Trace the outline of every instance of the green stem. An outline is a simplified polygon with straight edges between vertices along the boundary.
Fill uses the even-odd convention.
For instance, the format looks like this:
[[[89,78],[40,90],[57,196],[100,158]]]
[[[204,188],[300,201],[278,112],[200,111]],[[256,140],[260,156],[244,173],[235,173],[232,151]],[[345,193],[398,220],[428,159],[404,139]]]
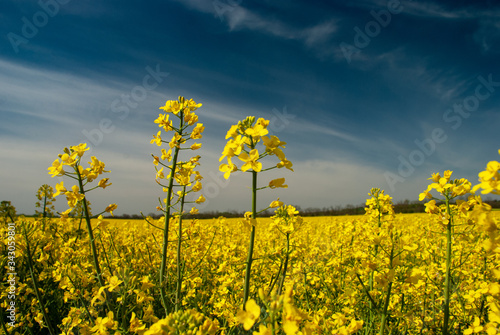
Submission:
[[[182,216],[184,205],[186,186],[183,186],[183,194],[181,200],[181,205],[179,215],[178,239],[177,244],[177,253],[176,257],[177,265],[177,283],[175,303],[175,311],[178,311],[180,309],[181,301],[182,276],[181,265],[181,253],[182,231]]]
[[[5,324],[5,320],[4,319],[5,317],[3,312],[3,308],[0,308],[0,321],[5,334],[8,335],[10,335],[10,333],[9,333]]]
[[[252,226],[251,231],[249,245],[247,260],[246,265],[245,281],[244,288],[244,295],[243,306],[246,302],[248,300],[250,284],[251,267],[253,259],[253,252],[255,236],[255,226]],[[256,212],[257,178],[257,172],[252,171],[252,219],[256,218]]]
[[[106,286],[102,278],[102,274],[98,258],[97,249],[95,244],[91,221],[87,204],[87,201],[85,196],[85,192],[81,175],[79,171],[78,166],[75,166],[75,170],[77,174],[80,191],[80,193],[84,196],[82,200],[84,211],[85,218],[90,241],[93,258],[94,266],[96,270],[97,274],[97,278],[99,283],[101,287]]]
[[[283,261],[281,261],[280,264],[279,268],[277,272],[276,277],[273,276],[271,279],[270,285],[268,290],[268,294],[271,294],[272,290],[273,290],[274,286],[278,281],[280,278],[281,273],[283,266]]]
[[[51,335],[55,335],[54,329],[53,329],[47,314],[45,310],[45,306],[43,298],[40,294],[37,281],[34,272],[34,267],[32,261],[32,254],[30,250],[30,245],[27,232],[25,226],[23,226],[24,231],[24,235],[26,242],[27,260],[31,278],[32,279],[34,288],[39,304],[41,310],[48,329]]]
[[[159,280],[162,303],[164,307],[166,315],[169,313],[168,309],[164,282],[166,270],[166,261],[168,242],[168,235],[170,219],[171,215],[170,213],[171,199],[173,187],[174,179],[174,175],[177,163],[179,148],[175,147],[174,153],[172,161],[172,166],[167,194],[165,211],[164,230],[161,265],[160,268],[160,276]]]
[[[486,312],[485,306],[486,302],[486,298],[485,295],[482,295],[481,300],[481,302],[479,310],[479,317],[482,318],[483,316],[483,312]],[[483,275],[483,281],[487,282],[487,272],[488,274],[487,267],[487,256],[484,256],[483,258],[484,262]],[[486,316],[485,314],[484,319]]]
[[[393,282],[391,281],[388,286],[387,294],[383,309],[383,312],[381,320],[381,324],[380,328],[379,335],[383,335],[385,331],[388,314],[387,312],[390,300],[392,286]]]
[[[46,206],[47,196],[46,192],[48,192],[47,187],[46,187],[44,191],[44,203],[43,207],[42,224],[42,231],[45,232],[46,218],[47,215],[46,210]]]
[[[47,196],[46,191],[47,193],[47,188],[45,188],[44,197],[43,213],[43,219],[45,219],[47,215],[46,210],[46,206]]]
[[[442,332],[443,335],[448,335],[448,331],[450,314],[450,302],[451,280],[451,272],[452,250],[452,217],[451,213],[449,200],[450,200],[448,195],[446,195],[446,204],[447,212],[449,219],[446,228],[447,243],[446,256],[446,272],[445,276],[444,299],[444,316]]]
[[[289,257],[289,248],[290,244],[289,241],[289,237],[290,233],[287,233],[286,235],[287,241],[286,250],[286,254],[285,258],[284,267],[278,290],[277,294],[279,295],[277,296],[281,295],[282,290],[284,283],[286,275]]]
[[[378,227],[380,230],[382,223],[382,219],[381,208],[379,199],[379,195],[378,194],[374,197],[376,197],[376,204],[375,209],[379,210],[378,211]],[[369,280],[369,286],[370,292],[373,291],[374,287],[374,275],[375,271],[373,269],[370,273]],[[372,301],[369,301],[370,315],[370,319],[373,324],[374,321],[374,305]],[[377,243],[374,248],[374,259],[376,259],[378,255],[378,250],[379,246]],[[378,231],[377,236],[381,235]]]
[[[104,244],[102,240],[101,234],[99,232],[98,236],[101,243],[101,244],[103,251],[104,257],[106,261],[106,263],[108,267],[111,277],[112,276],[114,275],[113,272],[111,265],[109,261],[109,259],[106,252]]]
[[[275,315],[275,311],[274,309],[271,313],[271,335],[275,335],[276,333],[276,328]]]
[[[180,149],[180,145],[175,146],[174,155],[173,155],[171,172],[170,173],[169,184],[167,192],[166,206],[165,210],[164,231],[162,253],[162,257],[160,269],[160,276],[159,281],[160,287],[160,291],[162,303],[164,307],[166,315],[168,315],[168,308],[165,287],[164,279],[166,279],[165,272],[166,274],[166,262],[168,242],[168,234],[169,226],[171,215],[170,210],[171,204],[171,200],[173,188],[173,184],[175,179],[175,173],[177,165],[178,156]],[[181,110],[178,116],[180,120],[180,126],[176,131],[182,138],[182,132],[184,119],[183,110]]]
[[[393,282],[391,281],[388,285],[387,293],[382,312],[381,323],[379,333],[379,335],[383,335],[385,331],[387,318],[388,316],[388,309],[390,301],[391,291]],[[389,269],[391,270],[393,269],[394,249],[394,242],[392,236],[392,232],[391,234],[391,238],[392,246],[390,256],[390,264]]]
[[[368,290],[361,279],[360,275],[357,272],[356,274],[357,278],[360,283],[362,286],[365,293],[373,306],[375,310],[378,310],[378,307],[376,303],[373,299]]]
[[[67,272],[66,274],[67,278],[69,279],[75,289],[76,294],[77,293],[80,300],[80,302],[84,308],[87,314],[88,318],[88,320],[94,324],[95,326],[95,322],[90,313],[83,297],[79,290],[77,289],[75,284],[71,277]]]
[[[373,291],[374,283],[374,272],[373,269],[370,273],[369,280],[369,284],[368,282],[370,292]],[[373,304],[371,300],[369,303],[370,313],[372,315],[373,308]]]
[[[307,306],[309,310],[311,309],[307,292],[307,274],[305,270],[305,268],[303,273],[304,285],[304,294],[306,298],[306,300]]]

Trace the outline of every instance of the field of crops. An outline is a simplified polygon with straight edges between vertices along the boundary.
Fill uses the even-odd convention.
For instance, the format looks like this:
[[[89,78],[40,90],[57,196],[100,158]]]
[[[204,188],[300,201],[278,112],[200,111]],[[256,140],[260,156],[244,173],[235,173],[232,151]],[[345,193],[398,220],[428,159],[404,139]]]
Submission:
[[[233,171],[247,171],[253,175],[251,210],[239,219],[216,218],[208,220],[186,219],[184,213],[197,214],[196,204],[204,202],[201,174],[196,171],[199,155],[181,161],[180,149],[198,150],[202,144],[185,145],[186,141],[200,139],[204,128],[193,111],[202,105],[180,97],[178,101],[168,101],[156,122],[165,132],[175,133],[170,141],[162,141],[160,130],[150,142],[159,146],[167,142],[169,150],[161,149],[161,157],[152,155],[157,169],[156,179],[166,196],[158,208],[164,215],[159,219],[130,220],[104,219],[101,214],[113,212],[117,206],[91,205],[103,212],[92,214],[87,192],[110,186],[110,179],[99,177],[106,172],[104,163],[95,157],[83,158],[87,147],[83,144],[64,149],[48,170],[50,175],[63,177],[70,185],[59,182],[54,189],[46,184],[39,191],[40,216],[36,219],[17,218],[11,205],[3,202],[0,212],[2,280],[1,330],[3,334],[267,334],[451,334],[500,333],[500,240],[498,233],[500,213],[481,201],[480,193],[500,194],[499,162],[491,161],[479,175],[480,183],[475,186],[465,179],[453,179],[451,170],[431,175],[429,185],[420,195],[420,200],[426,201],[426,214],[394,214],[392,198],[379,188],[367,189],[366,214],[357,216],[303,218],[294,207],[277,200],[264,209],[256,209],[258,191],[265,188],[287,188],[284,177],[273,180],[267,185],[257,185],[256,174],[275,168],[294,171],[282,150],[286,144],[274,136],[266,137],[268,121],[250,117],[230,128],[221,159],[228,159],[219,167],[227,179]],[[55,217],[51,207],[54,197],[65,194],[69,209]],[[259,212],[272,208],[276,212],[271,218],[258,217]],[[174,126],[169,116],[179,119],[179,126]],[[274,156],[278,163],[268,163]]]
[[[373,332],[379,327],[381,310],[388,298],[387,325],[392,333],[437,333],[442,323],[446,239],[441,225],[426,214],[395,215],[390,228],[385,224],[380,228],[367,216],[305,218],[290,236],[289,262],[284,286],[292,288],[293,306],[285,312],[304,333],[352,334],[359,330]],[[79,220],[63,223],[55,219],[45,224],[39,220],[25,225],[33,230],[29,235],[35,277],[51,323],[65,333],[113,333],[118,330],[141,334],[165,316],[159,297],[156,272],[160,265],[161,231],[142,221],[106,220],[94,223],[108,296],[100,289],[93,270],[88,238],[84,230],[78,230]],[[230,330],[238,324],[237,316],[243,297],[243,282],[249,229],[237,219],[188,220],[183,228],[182,291],[182,309],[185,314],[199,315],[188,310],[197,310],[205,316],[206,333],[210,333],[209,328]],[[460,334],[476,323],[484,324],[493,296],[500,294],[492,272],[499,263],[498,254],[489,254],[483,250],[484,239],[475,236],[468,225],[463,225],[457,233],[453,248],[454,254],[451,305],[451,333]],[[274,227],[269,218],[258,220],[250,297],[254,297],[259,306],[254,327],[270,324],[269,310],[274,299],[280,309],[278,298],[270,293],[280,285],[277,278],[286,256],[286,237]],[[26,270],[17,273],[17,307],[19,331],[30,328],[36,333],[46,325],[28,268],[25,251],[17,260],[18,267]],[[176,278],[176,246],[173,242],[167,256],[167,292],[175,292]],[[27,250],[24,237],[20,231],[17,236],[17,250]],[[102,313],[109,308],[117,312],[103,317]],[[176,297],[171,293],[168,298],[172,303]],[[20,221],[16,227],[18,231],[24,226]],[[277,319],[285,320],[280,311]],[[500,218],[499,212],[495,212],[496,220]],[[160,227],[162,222],[151,222]],[[4,269],[3,280],[8,280]]]

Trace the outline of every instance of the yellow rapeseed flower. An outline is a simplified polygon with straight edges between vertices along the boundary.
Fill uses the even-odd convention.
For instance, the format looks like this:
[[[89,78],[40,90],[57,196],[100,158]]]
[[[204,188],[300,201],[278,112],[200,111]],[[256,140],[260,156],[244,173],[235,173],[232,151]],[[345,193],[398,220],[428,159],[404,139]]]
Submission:
[[[165,159],[170,162],[172,158],[172,151],[170,148],[167,152],[166,149],[161,149],[162,156],[161,157],[162,160],[166,160]]]
[[[57,176],[64,175],[63,164],[58,160],[60,159],[57,159],[53,161],[52,166],[48,168],[50,174],[52,178],[53,177]]]
[[[228,131],[225,137],[225,139],[231,138],[229,137],[236,138],[238,135],[238,125],[232,125]]]
[[[252,149],[248,155],[246,152],[241,153],[238,157],[241,161],[245,162],[245,164],[241,167],[241,171],[246,171],[250,169],[251,169],[256,172],[260,172],[262,168],[262,163],[261,163],[257,161],[259,158],[259,154],[257,149]]]
[[[193,130],[190,136],[193,139],[200,139],[202,138],[202,134],[205,128],[204,127],[202,123],[198,123]]]
[[[485,170],[478,174],[480,183],[473,188],[473,192],[475,192],[480,188],[482,188],[482,193],[485,194],[491,193],[496,194],[500,194],[500,162],[496,161],[490,161],[487,165]]]
[[[76,184],[72,187],[72,191],[67,191],[65,194],[67,199],[68,205],[71,208],[75,207],[78,202],[79,201],[83,199],[84,199],[85,196],[79,192],[79,188]]]
[[[109,186],[113,184],[111,183],[107,183],[109,182],[109,178],[104,178],[98,182],[98,186],[103,188],[104,189]]]
[[[55,197],[62,193],[66,193],[67,191],[67,190],[64,186],[64,181],[59,182],[61,183],[56,184],[56,192],[52,195]]]
[[[202,195],[201,194],[197,200],[195,200],[195,203],[199,204],[205,202],[206,200],[204,196]]]
[[[198,116],[194,113],[193,113],[188,110],[186,110],[184,114],[184,122],[189,125],[191,126],[195,124],[198,120]]]
[[[158,108],[163,110],[167,113],[172,113],[176,115],[178,114],[182,107],[182,105],[176,100],[170,100],[166,101],[165,105]]]
[[[70,149],[76,153],[79,157],[82,157],[84,153],[84,152],[89,150],[90,149],[86,147],[87,145],[86,143],[82,143],[76,146],[71,146]]]
[[[266,325],[260,324],[259,327],[259,331],[254,331],[253,334],[256,335],[272,335],[272,329],[265,326]]]
[[[137,318],[135,312],[132,312],[132,317],[131,315],[129,330],[132,332],[136,333],[141,334],[145,332],[146,326],[141,320]]]
[[[279,202],[279,197],[278,199],[272,202],[271,203],[269,206],[271,208],[275,208],[283,206],[284,203],[280,201]]]
[[[171,149],[175,147],[179,147],[181,143],[182,143],[185,141],[180,134],[176,132],[173,136],[169,143],[169,146]]]
[[[253,127],[248,128],[245,130],[245,134],[252,137],[255,140],[259,139],[263,136],[268,134],[268,130],[264,127],[266,127],[265,123],[261,122],[257,122]],[[267,121],[268,125],[269,121]]]
[[[152,144],[154,143],[158,146],[161,146],[162,142],[161,134],[161,130],[155,135],[153,135],[153,139],[149,142]]]
[[[163,171],[163,167],[161,167],[159,171],[158,169],[156,175],[156,180],[163,179],[165,178]]]
[[[277,167],[280,168],[284,167],[293,172],[294,171],[292,167],[293,166],[292,162],[291,162],[285,158],[281,162],[277,164]]]
[[[201,148],[202,144],[200,143],[195,143],[191,145],[190,149],[192,150],[196,150],[200,148]]]
[[[105,211],[110,213],[113,217],[114,216],[113,213],[113,211],[117,209],[117,205],[115,204],[111,204],[107,206],[105,210]]]
[[[113,276],[109,278],[108,286],[108,290],[111,292],[120,285],[120,284],[124,282],[121,280],[116,276]]]
[[[289,186],[285,184],[284,185],[285,179],[286,178],[279,178],[272,180],[269,182],[269,186],[271,189],[280,188],[286,188]]]
[[[202,189],[202,185],[201,182],[198,181],[193,185],[192,190],[195,192],[197,192],[201,190]]]
[[[159,127],[163,128],[165,131],[166,132],[167,132],[173,129],[172,126],[172,121],[169,120],[169,115],[167,114],[159,114],[159,116],[155,121],[154,119],[154,123],[157,123]]]
[[[224,178],[227,179],[229,178],[230,174],[231,173],[237,171],[237,168],[235,164],[229,163],[231,164],[222,164],[219,166],[219,170],[222,172],[224,172]]]
[[[253,299],[249,299],[246,303],[245,306],[245,310],[241,310],[237,313],[236,318],[238,322],[242,323],[245,330],[249,330],[255,323],[258,319],[260,315],[260,306]]]

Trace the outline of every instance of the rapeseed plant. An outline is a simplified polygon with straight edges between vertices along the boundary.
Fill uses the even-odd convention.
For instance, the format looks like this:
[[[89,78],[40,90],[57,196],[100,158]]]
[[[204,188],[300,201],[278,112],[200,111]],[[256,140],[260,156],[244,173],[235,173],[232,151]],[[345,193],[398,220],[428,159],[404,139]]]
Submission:
[[[5,201],[1,201],[0,206],[0,217],[3,223],[8,224],[6,223],[10,220],[12,223],[15,222],[16,216],[16,209],[11,203],[11,201],[3,200]]]
[[[487,173],[479,173],[481,184],[473,188],[467,179],[451,179],[452,171],[444,171],[443,176],[434,173],[430,179],[433,181],[421,195],[419,200],[432,199],[426,203],[426,212],[435,215],[437,221],[446,234],[443,299],[443,320],[441,331],[443,335],[448,334],[453,330],[452,323],[451,301],[454,296],[465,307],[461,293],[456,294],[452,291],[461,283],[458,277],[462,263],[474,252],[478,253],[483,260],[482,272],[487,273],[488,257],[487,253],[495,243],[490,240],[482,243],[488,247],[484,250],[472,248],[456,248],[454,244],[458,240],[466,237],[469,242],[477,243],[482,239],[480,230],[472,229],[475,225],[490,233],[490,237],[495,234],[498,229],[495,223],[490,216],[488,207],[484,204],[479,196],[473,196],[474,191],[481,187],[485,187],[486,193],[494,191],[495,183],[495,172],[491,168],[495,165],[490,162],[487,168]],[[456,203],[452,203],[452,199],[469,194],[468,201],[456,200]],[[481,318],[484,312],[484,297],[482,301],[478,317]],[[434,189],[444,198],[436,198],[430,193]],[[480,328],[474,327],[475,331]],[[459,260],[455,261],[458,255]],[[487,280],[485,275],[483,280]],[[474,320],[475,325],[478,320]]]
[[[91,224],[91,216],[87,204],[86,193],[98,188],[104,188],[108,186],[108,178],[104,178],[99,181],[98,185],[91,188],[84,188],[90,183],[97,179],[101,174],[109,172],[104,170],[105,164],[92,155],[88,168],[84,169],[81,160],[85,152],[89,150],[85,142],[69,148],[64,148],[64,154],[59,154],[59,158],[54,161],[48,169],[51,176],[65,176],[78,182],[71,187],[71,191],[68,191],[64,185],[64,180],[56,185],[56,191],[54,197],[62,193],[65,195],[68,203],[69,209],[61,213],[61,220],[65,220],[70,212],[80,203],[83,205],[84,212],[93,258],[97,278],[101,286],[105,286],[99,261],[97,249]],[[117,207],[116,204],[111,204],[99,215],[105,212],[111,212]],[[65,166],[69,168],[69,172],[64,169]]]
[[[257,191],[268,187],[273,188],[280,187],[287,188],[284,184],[284,178],[270,181],[269,186],[257,188],[257,173],[277,168],[285,167],[293,172],[292,163],[288,161],[280,147],[284,148],[286,144],[273,135],[271,137],[265,136],[269,133],[267,129],[269,121],[262,118],[257,119],[253,116],[251,116],[230,127],[226,135],[229,140],[226,144],[219,161],[227,157],[227,163],[220,164],[219,170],[224,173],[224,177],[228,179],[231,173],[240,170],[244,172],[251,170],[252,176],[252,211],[245,214],[244,222],[250,229],[249,245],[246,264],[243,303],[245,305],[249,297],[251,270],[253,259],[253,252],[255,241],[255,228],[257,224]],[[277,164],[273,166],[264,168],[261,161],[264,157],[274,155],[280,160]],[[236,156],[243,164],[240,168],[231,160]],[[265,150],[259,154],[258,144],[263,143]]]
[[[153,154],[153,162],[156,167],[156,181],[167,194],[163,205],[156,207],[164,213],[164,219],[162,257],[159,275],[159,281],[162,303],[167,315],[169,311],[165,287],[167,259],[168,238],[170,223],[175,221],[178,225],[177,254],[176,258],[177,266],[177,278],[175,298],[175,311],[179,310],[182,303],[181,293],[182,289],[182,271],[181,248],[183,232],[182,225],[184,206],[187,202],[185,197],[188,193],[201,191],[202,186],[201,182],[202,176],[195,169],[199,164],[200,156],[195,156],[187,161],[179,161],[179,151],[187,149],[180,146],[191,140],[201,139],[204,128],[203,123],[197,123],[199,117],[193,112],[203,105],[192,100],[188,100],[181,96],[176,100],[169,100],[161,108],[166,114],[159,114],[158,118],[154,121],[165,133],[170,132],[174,133],[170,141],[162,140],[160,129],[150,142],[160,146],[164,143],[168,143],[169,150],[163,149],[161,159]],[[188,149],[195,150],[200,148],[201,144],[195,142]],[[178,125],[174,125],[170,117],[178,118]],[[200,196],[195,202],[200,203],[204,201],[204,197]],[[189,213],[193,214],[197,213],[197,209],[193,207]],[[165,167],[169,174],[165,177],[163,170]],[[174,194],[174,187],[179,187],[179,191]],[[167,179],[167,184],[163,184],[163,179]],[[177,212],[172,211],[177,204]],[[193,130],[189,130],[190,126],[194,126]],[[157,165],[162,166],[158,171]],[[170,163],[165,164],[165,160]]]
[[[284,206],[278,207],[275,212],[275,215],[271,217],[272,223],[270,226],[271,229],[277,229],[286,239],[286,246],[284,250],[285,258],[281,260],[280,267],[274,281],[271,285],[270,290],[272,290],[275,283],[279,280],[277,294],[281,295],[288,269],[291,250],[290,251],[291,246],[290,241],[292,233],[299,229],[303,222],[302,217],[297,215],[299,212],[296,208],[290,205]],[[279,199],[275,202],[271,203],[270,207],[282,204]]]
[[[395,216],[391,197],[378,188],[372,188],[368,195],[372,197],[366,201],[365,215],[369,216],[369,221],[373,222],[376,226],[372,237],[374,244],[372,257],[375,261],[369,263],[369,267],[373,268],[370,273],[369,282],[369,291],[365,291],[369,298],[370,314],[370,323],[373,323],[375,313],[378,312],[380,319],[379,335],[384,335],[386,328],[386,324],[389,314],[389,306],[395,273],[395,260],[402,252],[395,249],[397,234],[394,234],[394,229],[393,221]],[[378,271],[378,283],[381,288],[385,290],[385,297],[378,305],[371,296],[369,292],[373,292],[374,288],[374,279],[375,271]],[[383,258],[380,256],[388,256],[388,265],[387,269],[382,269],[376,265],[377,258]],[[389,239],[390,244],[383,243]],[[379,256],[380,249],[384,254]]]
[[[37,209],[35,213],[43,218],[49,218],[53,217],[55,213],[54,214],[55,208],[53,202],[55,201],[53,188],[49,185],[45,184],[38,189],[36,196],[38,200],[35,204],[35,207],[43,209],[40,213]]]
[[[473,200],[475,206],[472,215],[476,220],[482,231],[486,232],[488,238],[482,247],[493,260],[494,267],[491,271],[493,276],[487,287],[483,287],[482,293],[487,293],[487,298],[482,300],[482,306],[484,306],[486,301],[489,308],[488,316],[486,324],[481,326],[481,319],[476,317],[472,326],[465,330],[464,334],[469,334],[478,333],[485,330],[487,334],[497,334],[500,327],[500,264],[499,260],[500,252],[500,241],[498,220],[495,220],[491,212],[491,206],[484,204],[478,195]],[[482,194],[500,194],[500,163],[497,161],[489,161],[484,171],[478,174],[480,184],[473,187],[473,192],[477,192],[480,188]],[[487,258],[485,255],[485,267],[484,272],[486,272]],[[500,148],[498,152],[500,155]]]

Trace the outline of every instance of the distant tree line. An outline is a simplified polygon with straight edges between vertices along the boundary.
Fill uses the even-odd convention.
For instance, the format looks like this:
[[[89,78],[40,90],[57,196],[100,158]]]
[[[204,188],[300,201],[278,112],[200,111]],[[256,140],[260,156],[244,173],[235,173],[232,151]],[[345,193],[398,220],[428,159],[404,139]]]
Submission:
[[[300,206],[294,206],[300,211],[300,215],[305,217],[310,216],[332,216],[355,215],[361,215],[365,214],[365,205],[362,204],[357,206],[352,205],[340,206],[335,206],[319,208],[310,207],[305,209],[301,209]],[[415,201],[405,200],[394,204],[395,213],[425,213],[425,206],[423,201]],[[206,212],[201,212],[196,215],[185,214],[184,217],[188,219],[195,218],[202,219],[217,218],[221,216],[228,218],[235,218],[243,216],[244,212],[232,211],[208,211]],[[134,215],[124,214],[123,215],[114,217],[128,219],[141,219],[142,215],[132,214]],[[500,208],[500,200],[484,200],[484,202],[492,206],[492,208]],[[268,217],[273,215],[273,211],[268,210],[258,215],[262,217]],[[156,219],[161,218],[160,214],[151,213],[147,215]]]
[[[356,206],[352,205],[340,206],[333,206],[320,208],[310,207],[302,210],[300,206],[294,206],[300,211],[300,215],[304,217],[311,216],[332,216],[355,215],[361,215],[365,214],[365,205],[363,204]],[[208,211],[193,215],[186,213],[183,217],[187,219],[197,218],[200,219],[204,219],[217,218],[221,216],[228,218],[233,218],[242,217],[245,212],[231,211]],[[395,213],[423,213],[425,210],[424,202],[405,200],[394,204]],[[5,215],[11,211],[15,212],[15,207],[11,206],[10,201],[2,201],[2,205],[0,209],[0,217]],[[143,218],[142,214],[123,214],[119,215],[115,215],[114,218],[134,220]],[[500,200],[484,200],[485,203],[489,204],[493,208],[500,209]],[[270,210],[266,210],[258,216],[263,217],[268,217],[273,215],[274,211]],[[163,216],[159,213],[149,213],[147,216],[158,219]],[[28,216],[39,216],[37,215],[25,215]]]

